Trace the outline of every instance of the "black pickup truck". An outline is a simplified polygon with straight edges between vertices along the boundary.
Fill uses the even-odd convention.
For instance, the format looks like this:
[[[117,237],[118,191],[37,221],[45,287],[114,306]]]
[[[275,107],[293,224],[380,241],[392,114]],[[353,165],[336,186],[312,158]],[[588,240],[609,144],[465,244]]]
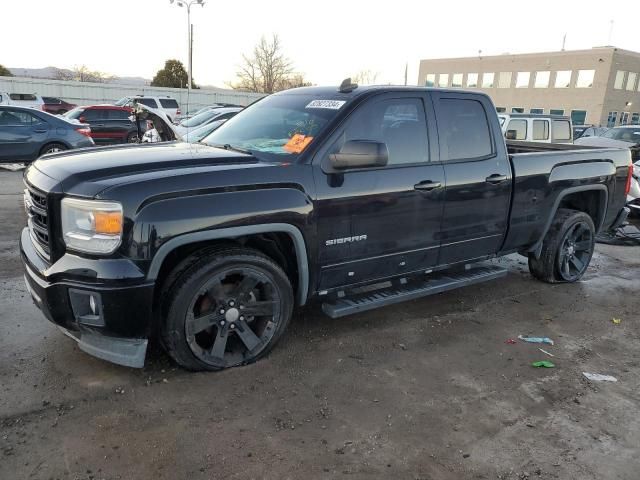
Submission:
[[[114,146],[50,155],[33,163],[24,174],[28,226],[21,233],[21,249],[27,285],[37,306],[87,353],[119,364],[142,367],[149,338],[156,335],[177,363],[190,370],[214,370],[249,363],[266,354],[283,334],[296,307],[318,298],[326,315],[337,317],[502,276],[505,270],[485,260],[517,252],[528,257],[531,275],[545,282],[573,282],[581,278],[590,263],[596,232],[623,222],[631,161],[629,150],[583,148],[528,152],[526,144],[512,147],[522,153],[511,154],[503,138],[495,107],[485,94],[413,87],[361,87],[345,82],[338,88],[302,88],[271,95],[247,108],[199,144],[172,142],[135,146]]]

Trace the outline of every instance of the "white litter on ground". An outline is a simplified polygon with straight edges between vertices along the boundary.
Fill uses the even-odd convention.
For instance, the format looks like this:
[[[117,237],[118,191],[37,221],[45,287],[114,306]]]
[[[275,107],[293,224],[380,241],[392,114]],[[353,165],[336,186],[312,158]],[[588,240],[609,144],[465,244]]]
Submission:
[[[583,375],[588,379],[592,381],[599,381],[618,382],[617,378],[613,377],[613,376],[594,373],[591,373],[583,372]]]
[[[12,171],[18,171],[22,170],[26,167],[25,164],[21,163],[16,163],[12,164],[0,164],[0,169],[4,169]]]

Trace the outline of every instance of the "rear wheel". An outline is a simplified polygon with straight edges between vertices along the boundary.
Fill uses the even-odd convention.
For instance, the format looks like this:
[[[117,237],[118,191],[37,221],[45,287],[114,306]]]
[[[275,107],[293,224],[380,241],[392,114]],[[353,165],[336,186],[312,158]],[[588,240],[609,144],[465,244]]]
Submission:
[[[589,215],[583,212],[567,209],[559,209],[547,234],[544,239],[541,254],[538,259],[533,255],[529,255],[529,268],[532,275],[538,279],[549,283],[566,282],[575,282],[583,276],[587,269],[593,254],[595,242],[595,227],[593,221]]]
[[[45,145],[41,150],[39,156],[46,155],[44,154],[54,153],[62,151],[67,150],[67,149],[66,145],[59,143],[53,143]]]
[[[263,356],[276,344],[289,323],[293,307],[293,292],[289,281],[283,270],[269,258],[254,250],[242,248],[229,248],[206,253],[177,276],[173,285],[169,287],[163,311],[165,316],[161,332],[163,344],[173,359],[181,366],[190,370],[216,370],[251,363]]]

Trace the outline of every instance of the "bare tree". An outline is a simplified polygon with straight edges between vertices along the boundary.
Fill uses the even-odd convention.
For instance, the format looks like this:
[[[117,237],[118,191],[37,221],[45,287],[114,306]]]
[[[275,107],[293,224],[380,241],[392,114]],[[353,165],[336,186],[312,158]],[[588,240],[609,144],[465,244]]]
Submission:
[[[360,85],[368,85],[375,84],[379,75],[379,72],[375,72],[369,69],[365,69],[367,70],[362,70],[357,73],[352,77],[354,82]]]
[[[57,68],[54,68],[53,73],[55,79],[58,80],[73,80],[74,78],[73,72],[69,70]]]
[[[231,83],[232,88],[261,93],[271,93],[296,86],[308,84],[300,74],[294,74],[291,61],[283,54],[281,45],[278,35],[274,34],[269,40],[263,36],[255,47],[252,56],[243,55],[243,62],[237,73],[237,83]]]
[[[114,76],[98,71],[92,71],[85,65],[79,65],[81,66],[76,66],[71,70],[56,69],[55,73],[56,79],[63,80],[72,80],[82,82],[87,82],[106,83],[114,79]]]

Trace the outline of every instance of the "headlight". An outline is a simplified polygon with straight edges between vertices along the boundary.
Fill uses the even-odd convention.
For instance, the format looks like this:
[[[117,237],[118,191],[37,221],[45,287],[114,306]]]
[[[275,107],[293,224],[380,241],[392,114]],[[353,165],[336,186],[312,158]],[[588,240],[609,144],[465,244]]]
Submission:
[[[123,227],[123,213],[121,204],[116,202],[89,200],[83,200],[71,198],[64,198],[61,203],[61,220],[63,237],[66,245],[69,249],[83,252],[107,254],[116,250],[121,243]]]

